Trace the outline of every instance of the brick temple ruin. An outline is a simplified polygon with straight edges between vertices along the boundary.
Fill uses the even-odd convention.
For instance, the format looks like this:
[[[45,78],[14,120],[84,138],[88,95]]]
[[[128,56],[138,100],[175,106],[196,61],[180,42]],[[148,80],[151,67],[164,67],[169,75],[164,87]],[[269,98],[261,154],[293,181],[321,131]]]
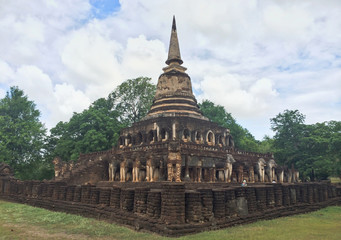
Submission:
[[[241,151],[235,148],[234,141],[229,129],[224,128],[206,118],[199,109],[196,99],[193,94],[191,80],[182,64],[177,34],[175,19],[173,19],[167,64],[158,80],[156,92],[151,108],[146,117],[127,128],[122,129],[118,142],[118,146],[107,151],[80,155],[79,160],[75,164],[63,162],[59,158],[54,159],[56,180],[61,180],[76,184],[83,184],[88,183],[95,184],[100,181],[139,182],[145,181],[150,182],[166,181],[171,182],[215,182],[240,183],[245,179],[248,183],[261,182],[298,182],[299,173],[295,169],[280,167],[275,161],[272,154],[265,154]]]
[[[328,183],[298,183],[298,173],[295,169],[282,167],[276,164],[272,154],[266,154],[247,152],[236,149],[230,131],[210,121],[202,115],[192,91],[191,80],[182,64],[179,47],[175,21],[173,20],[167,64],[159,78],[155,97],[150,110],[144,119],[121,131],[118,146],[106,151],[80,155],[76,163],[67,163],[58,158],[54,158],[55,172],[55,181],[20,181],[14,178],[11,169],[6,165],[0,165],[0,198],[58,211],[73,213],[130,226],[168,236],[178,236],[208,230],[212,230],[250,222],[312,211],[331,205],[341,205],[341,186]],[[247,188],[239,185],[244,179],[248,182]]]

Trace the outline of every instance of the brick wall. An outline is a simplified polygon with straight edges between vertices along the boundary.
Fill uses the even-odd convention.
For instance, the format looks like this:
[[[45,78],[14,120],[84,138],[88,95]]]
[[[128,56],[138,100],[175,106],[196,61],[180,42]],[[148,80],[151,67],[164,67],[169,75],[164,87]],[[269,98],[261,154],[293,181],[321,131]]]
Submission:
[[[59,182],[21,181],[13,179],[0,178],[0,198],[45,208],[57,211],[62,211],[131,226],[137,230],[144,229],[168,236],[177,236],[207,230],[222,228],[238,224],[247,223],[261,219],[267,219],[311,211],[330,205],[339,205],[341,201],[341,186],[323,183],[277,184],[256,185],[245,187],[217,184],[209,189],[209,185],[177,183],[163,183],[156,186],[152,184],[134,188],[125,186],[99,187],[92,185],[77,186]]]

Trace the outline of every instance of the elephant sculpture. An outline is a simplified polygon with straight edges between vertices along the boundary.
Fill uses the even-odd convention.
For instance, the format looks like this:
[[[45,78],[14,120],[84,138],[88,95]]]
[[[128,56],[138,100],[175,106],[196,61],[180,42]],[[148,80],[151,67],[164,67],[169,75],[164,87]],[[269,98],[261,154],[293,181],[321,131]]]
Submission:
[[[273,160],[275,159],[270,159],[267,164],[265,170],[266,173],[268,177],[268,181],[271,182],[274,180],[276,180],[275,168],[277,167],[277,163]]]
[[[276,168],[276,173],[278,180],[278,182],[283,183],[284,181],[284,171],[282,167],[278,167],[280,168]]]
[[[113,156],[110,160],[109,158],[108,165],[109,181],[115,181],[117,169],[119,168],[120,164],[120,160],[117,158]]]
[[[231,182],[232,174],[233,163],[237,162],[236,161],[231,154],[227,154],[226,159],[224,165],[224,178],[225,182]]]
[[[135,182],[139,182],[140,180],[139,178],[140,174],[140,170],[142,165],[141,164],[140,158],[138,155],[133,163],[133,168],[132,172],[133,176],[133,180],[131,181]]]
[[[258,174],[258,178],[259,182],[264,182],[265,178],[265,171],[266,163],[264,159],[262,158],[260,158],[256,164],[255,167],[256,173]]]

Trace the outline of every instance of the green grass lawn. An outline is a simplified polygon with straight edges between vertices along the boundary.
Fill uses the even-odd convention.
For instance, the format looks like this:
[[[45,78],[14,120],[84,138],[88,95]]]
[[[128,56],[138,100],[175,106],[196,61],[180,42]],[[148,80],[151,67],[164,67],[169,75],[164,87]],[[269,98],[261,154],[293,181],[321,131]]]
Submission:
[[[0,239],[105,239],[117,239],[121,240],[130,239],[169,239],[155,234],[140,232],[136,232],[128,228],[92,219],[84,218],[80,216],[50,211],[21,204],[0,201]],[[265,240],[269,239],[274,240],[281,239],[286,240],[295,239],[305,239],[309,240],[318,239],[338,240],[341,239],[341,207],[329,207],[324,209],[311,213],[282,218],[266,221],[261,221],[251,224],[239,226],[221,230],[206,232],[182,237],[178,239],[213,239],[217,240],[222,239],[226,240],[231,239],[258,239]]]

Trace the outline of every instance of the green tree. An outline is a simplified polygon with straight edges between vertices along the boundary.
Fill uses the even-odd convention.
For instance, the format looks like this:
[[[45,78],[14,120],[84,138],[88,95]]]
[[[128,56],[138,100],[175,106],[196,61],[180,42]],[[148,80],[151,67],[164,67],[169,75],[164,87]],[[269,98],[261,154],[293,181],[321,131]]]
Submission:
[[[14,169],[16,177],[23,179],[37,179],[48,178],[51,173],[51,166],[46,162],[44,162],[44,149],[46,130],[42,123],[39,121],[40,113],[33,101],[30,101],[23,91],[16,87],[11,87],[4,98],[0,100],[0,161],[6,162],[8,164]]]
[[[126,125],[130,125],[142,119],[148,112],[152,104],[156,89],[155,85],[151,83],[151,78],[144,77],[140,77],[135,79],[129,79],[120,85],[110,94],[108,100],[112,103],[113,107],[119,114],[120,121]]]
[[[270,119],[271,125],[271,129],[275,132],[274,141],[275,154],[276,158],[281,163],[290,166],[296,162],[300,157],[299,146],[302,139],[304,126],[305,116],[297,110],[286,110],[282,113],[280,113],[274,118]]]
[[[155,85],[150,83],[150,78],[141,77],[134,79],[130,79],[124,82],[116,88],[116,90],[109,94],[107,99],[101,98],[96,101],[87,109],[80,113],[74,113],[69,122],[59,122],[55,127],[51,129],[51,135],[48,146],[50,152],[49,157],[50,160],[57,156],[61,157],[65,161],[76,160],[80,153],[85,153],[106,150],[116,145],[121,129],[130,125],[130,124],[139,120],[146,115],[151,106],[155,91]]]
[[[250,151],[258,151],[258,141],[256,141],[253,135],[246,129],[237,123],[230,113],[226,112],[225,108],[220,105],[216,105],[212,102],[208,100],[204,100],[199,106],[204,116],[208,117],[211,121],[215,122],[221,126],[230,129],[230,132],[233,137],[235,142],[235,146],[239,149]]]
[[[309,125],[304,125],[305,116],[297,110],[286,110],[282,113],[278,114],[275,118],[271,119],[272,128],[275,132],[273,143],[273,147],[276,159],[288,166],[294,165],[300,171],[303,178],[318,179],[327,179],[329,176],[338,174],[341,170],[340,161],[341,138],[340,134],[341,130],[341,123],[335,121],[320,123]]]
[[[262,141],[260,141],[258,150],[260,151],[258,152],[265,153],[272,153],[273,151],[273,146],[274,142],[273,138],[269,137],[270,136],[265,135]]]
[[[120,130],[124,125],[118,121],[118,112],[112,109],[111,102],[103,98],[100,98],[93,103],[89,108],[80,113],[74,113],[69,122],[59,122],[55,127],[51,129],[51,134],[49,142],[49,147],[50,151],[49,158],[50,160],[57,156],[61,157],[64,161],[75,160],[78,158],[80,153],[86,153],[110,149],[117,141]]]

